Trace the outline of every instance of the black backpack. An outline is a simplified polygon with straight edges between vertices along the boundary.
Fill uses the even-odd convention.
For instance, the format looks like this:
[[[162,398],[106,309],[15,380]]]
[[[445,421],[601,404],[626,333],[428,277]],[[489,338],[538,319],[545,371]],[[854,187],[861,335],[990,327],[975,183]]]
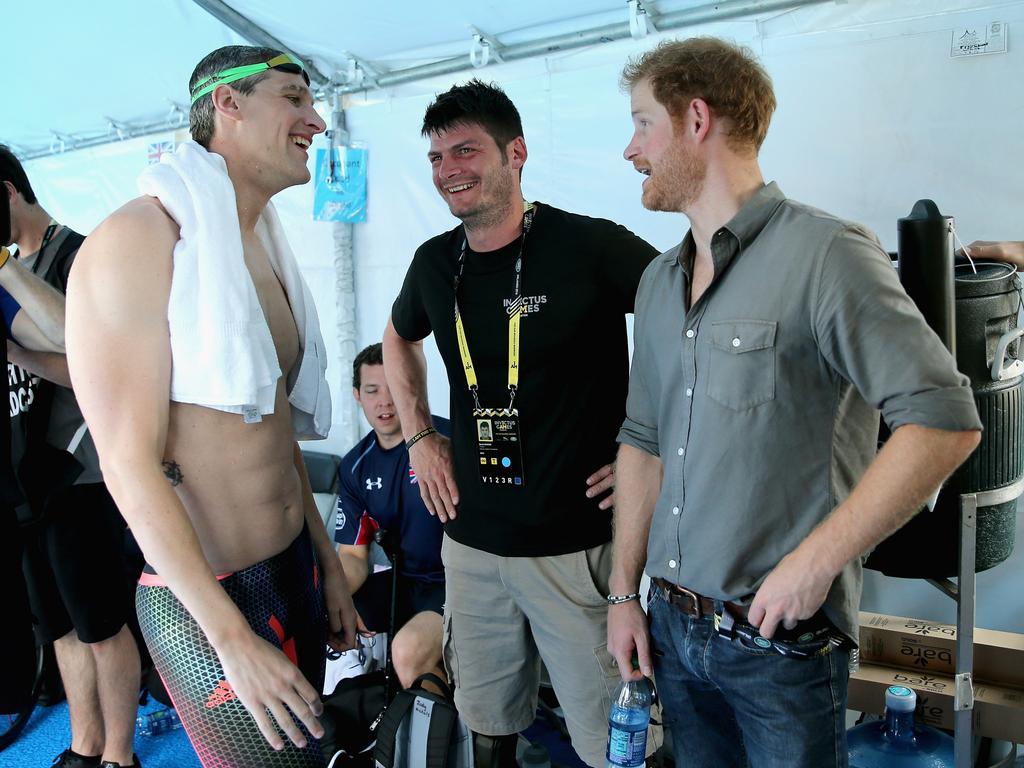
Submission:
[[[377,738],[374,756],[376,768],[475,768],[472,731],[460,720],[448,685],[435,675],[428,673],[417,678],[410,688],[400,691],[387,709],[377,729]],[[429,681],[446,693],[438,694],[422,689],[423,681]]]

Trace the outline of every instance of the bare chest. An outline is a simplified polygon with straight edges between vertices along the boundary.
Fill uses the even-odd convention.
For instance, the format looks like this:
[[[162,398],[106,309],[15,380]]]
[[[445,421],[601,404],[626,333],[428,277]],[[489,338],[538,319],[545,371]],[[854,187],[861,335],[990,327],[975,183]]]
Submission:
[[[298,332],[293,313],[282,284],[273,269],[268,254],[258,239],[252,238],[243,242],[246,265],[252,279],[265,318],[268,324],[278,357],[278,363],[285,376],[291,370],[297,360],[299,349]]]

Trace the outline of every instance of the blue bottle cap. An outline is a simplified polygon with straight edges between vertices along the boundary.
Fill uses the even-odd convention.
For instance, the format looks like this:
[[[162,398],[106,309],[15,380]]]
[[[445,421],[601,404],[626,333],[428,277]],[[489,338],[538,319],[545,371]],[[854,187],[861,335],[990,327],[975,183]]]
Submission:
[[[916,707],[916,694],[912,689],[902,686],[891,686],[887,688],[885,698],[885,708],[899,712],[913,712]]]

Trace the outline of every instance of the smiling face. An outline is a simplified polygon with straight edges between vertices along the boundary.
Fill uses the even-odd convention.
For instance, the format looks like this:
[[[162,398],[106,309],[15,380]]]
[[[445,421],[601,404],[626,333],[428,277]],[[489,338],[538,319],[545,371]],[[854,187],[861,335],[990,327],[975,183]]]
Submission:
[[[526,153],[525,142],[520,136],[501,149],[483,127],[475,124],[457,124],[447,130],[430,134],[430,148],[428,153],[434,185],[449,207],[451,213],[470,228],[478,228],[502,221],[516,201],[522,197],[519,180],[519,171],[525,161]]]
[[[326,129],[326,124],[313,107],[313,96],[301,75],[271,69],[249,94],[233,92],[238,116],[232,138],[233,143],[237,142],[247,157],[249,170],[258,176],[262,184],[278,190],[307,182],[311,179],[308,167],[308,151],[314,135],[321,133]]]
[[[401,426],[393,400],[384,375],[384,366],[379,364],[363,364],[360,368],[360,387],[353,390],[355,398],[360,405],[369,424],[376,434],[381,447],[388,448],[398,444],[402,437]]]
[[[695,147],[687,145],[684,135],[677,136],[672,118],[662,104],[656,100],[648,80],[641,80],[631,89],[631,108],[634,130],[632,138],[624,153],[625,159],[633,164],[635,169],[646,176],[642,189],[642,204],[650,211],[685,212],[701,194],[707,169],[706,161],[699,156]]]

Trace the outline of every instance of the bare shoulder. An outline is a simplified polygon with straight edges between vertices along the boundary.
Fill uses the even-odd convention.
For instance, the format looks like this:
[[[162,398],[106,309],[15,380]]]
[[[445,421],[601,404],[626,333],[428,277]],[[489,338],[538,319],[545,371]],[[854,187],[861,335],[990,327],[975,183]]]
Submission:
[[[166,312],[157,308],[166,306],[171,284],[174,247],[179,238],[179,228],[155,198],[143,196],[127,203],[104,220],[88,237],[76,256],[68,282],[68,318],[95,317],[98,313],[122,319],[130,319],[148,315],[151,308],[165,317]]]
[[[174,247],[179,237],[179,227],[156,198],[143,196],[127,203],[109,216],[89,235],[76,258],[73,272],[77,272],[80,279],[96,271],[106,273],[109,267],[116,263],[118,271],[127,276],[137,272],[153,274],[153,269],[163,266],[169,271]]]

